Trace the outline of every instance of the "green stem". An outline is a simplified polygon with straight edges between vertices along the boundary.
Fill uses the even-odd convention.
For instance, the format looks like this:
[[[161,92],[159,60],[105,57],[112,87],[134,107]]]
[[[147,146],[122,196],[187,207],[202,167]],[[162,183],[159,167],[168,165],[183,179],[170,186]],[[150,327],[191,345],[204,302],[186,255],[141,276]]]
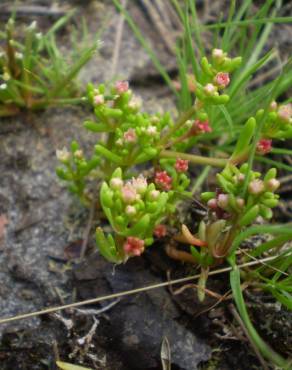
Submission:
[[[212,158],[206,157],[190,154],[178,152],[167,150],[162,150],[159,155],[162,158],[176,158],[185,159],[192,163],[202,165],[209,165],[215,167],[224,167],[228,163],[228,159],[220,158]]]
[[[35,100],[32,104],[31,109],[34,110],[42,109],[46,107],[47,106],[53,106],[72,105],[76,105],[84,103],[88,102],[86,101],[88,100],[84,97],[80,97],[78,98],[69,98],[51,99],[48,100],[46,99]]]
[[[170,138],[180,127],[184,125],[187,120],[191,118],[196,111],[195,105],[194,107],[193,105],[189,110],[185,112],[179,117],[177,121],[172,128],[170,128],[168,132],[166,134],[160,141],[159,145],[163,146],[167,143]]]
[[[268,345],[267,345],[259,335],[253,325],[251,321],[244,301],[240,280],[240,272],[238,267],[235,262],[233,255],[229,260],[233,269],[230,274],[230,280],[233,296],[241,317],[244,323],[253,343],[260,351],[264,357],[281,368],[282,369],[289,369],[288,361],[285,360]]]

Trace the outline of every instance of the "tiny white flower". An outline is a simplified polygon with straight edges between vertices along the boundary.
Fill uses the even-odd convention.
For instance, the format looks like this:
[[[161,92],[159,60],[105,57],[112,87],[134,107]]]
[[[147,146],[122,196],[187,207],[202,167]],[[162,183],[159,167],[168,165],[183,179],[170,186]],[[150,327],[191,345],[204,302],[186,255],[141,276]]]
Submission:
[[[2,79],[5,81],[9,81],[11,77],[9,73],[8,73],[6,70],[2,76]]]
[[[19,52],[16,52],[15,55],[16,58],[19,59],[23,59],[23,53]]]
[[[270,107],[269,107],[271,111],[275,111],[276,110],[278,106],[276,101],[272,101],[270,104]]]
[[[147,181],[143,175],[139,175],[139,177],[135,178],[132,179],[131,183],[133,187],[134,187],[137,192],[137,193],[142,194],[147,190]]]
[[[37,25],[37,22],[34,20],[28,27],[29,30],[33,30],[36,29]]]
[[[137,110],[141,108],[142,104],[142,99],[138,96],[133,96],[129,103],[129,107],[132,109],[133,109]]]
[[[120,138],[116,140],[116,145],[121,146],[122,146],[124,142],[122,138]]]
[[[252,181],[251,181],[248,187],[250,193],[256,195],[257,195],[263,192],[264,190],[264,184],[262,180],[256,179]]]
[[[116,190],[121,188],[123,185],[123,180],[119,178],[112,178],[110,181],[110,186],[111,188]]]
[[[221,59],[223,58],[225,53],[224,53],[222,49],[216,49],[216,48],[212,50],[212,54],[213,58],[219,60],[217,59]]]
[[[94,99],[94,103],[97,105],[100,105],[104,103],[104,96],[100,94],[96,94],[98,95],[95,95],[93,101]]]
[[[5,90],[7,88],[7,84],[6,83],[2,83],[0,86],[1,91],[2,90]]]
[[[209,83],[204,87],[204,90],[206,94],[211,96],[212,94],[213,96],[216,91],[216,87],[213,84]]]
[[[136,208],[134,206],[128,205],[125,210],[125,213],[129,216],[134,216],[136,213]]]
[[[217,203],[220,208],[225,209],[228,205],[229,200],[229,196],[226,194],[219,194],[218,198]]]
[[[83,157],[83,152],[80,148],[79,150],[75,151],[74,156],[75,158],[82,159]]]
[[[146,133],[151,136],[155,136],[157,132],[157,127],[155,126],[151,126],[153,125],[149,126],[146,130]]]
[[[63,149],[59,150],[57,148],[56,153],[57,159],[63,162],[66,161],[68,161],[70,158],[70,154],[67,148],[65,146]]]
[[[149,194],[151,200],[153,200],[153,201],[158,199],[160,194],[161,193],[157,190],[152,190]]]
[[[193,125],[193,121],[192,120],[188,120],[185,122],[185,126],[188,128],[191,128]]]
[[[267,190],[272,191],[272,192],[277,190],[278,189],[280,185],[280,181],[274,178],[272,179],[271,179],[267,182],[266,186]]]

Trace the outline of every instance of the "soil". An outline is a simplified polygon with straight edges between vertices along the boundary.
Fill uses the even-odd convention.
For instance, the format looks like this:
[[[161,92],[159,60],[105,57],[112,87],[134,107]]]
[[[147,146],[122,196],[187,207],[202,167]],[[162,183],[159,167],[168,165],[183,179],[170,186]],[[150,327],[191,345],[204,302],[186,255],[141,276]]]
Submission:
[[[196,272],[192,268],[175,262],[166,257],[161,243],[149,249],[141,259],[133,258],[125,265],[114,267],[97,253],[91,236],[88,243],[90,253],[80,262],[78,256],[89,214],[65,189],[55,175],[56,160],[55,152],[76,138],[87,151],[97,139],[82,129],[82,121],[91,114],[82,107],[50,108],[38,113],[25,113],[13,118],[1,119],[0,132],[0,220],[5,228],[5,237],[0,240],[0,306],[1,318],[130,289],[166,281],[169,270],[172,278],[185,276]],[[177,295],[167,287],[142,293],[114,301],[84,307],[0,325],[0,370],[25,370],[56,369],[56,358],[95,369],[118,370],[161,369],[161,344],[165,336],[170,344],[172,370],[218,369],[239,370],[262,368],[247,342],[233,332],[241,333],[230,312],[230,301],[212,308],[217,299],[208,297],[203,304],[198,301],[196,291],[190,288]],[[125,23],[116,73],[118,77],[130,80],[134,91],[145,99],[145,110],[152,111],[167,109],[175,113],[172,95],[166,90],[151,63],[148,56]],[[78,6],[79,14],[85,17],[91,35],[106,23],[102,36],[103,44],[99,54],[88,64],[80,76],[82,81],[102,82],[110,78],[112,57],[119,15],[109,1],[62,2],[62,7]],[[261,333],[269,341],[277,344],[277,350],[286,355],[291,351],[291,314],[267,301],[264,306],[261,297],[249,297],[253,317],[258,322]],[[146,16],[141,26],[157,49],[168,71],[175,73],[174,55],[165,46],[165,40],[157,35]],[[210,279],[208,288],[222,294],[228,290],[228,275]],[[35,18],[44,30],[50,25],[54,17],[27,14],[18,21],[28,23]],[[21,1],[23,7],[41,5],[47,8],[51,1]],[[68,26],[59,36],[60,42],[67,46],[70,30]],[[145,14],[145,10],[133,2],[129,9],[134,14]],[[190,204],[192,219],[198,218],[194,205]],[[278,209],[278,217],[287,220],[288,216]],[[284,43],[292,47],[291,39],[282,37]],[[291,200],[291,186],[285,194]],[[75,17],[77,28],[81,27]]]

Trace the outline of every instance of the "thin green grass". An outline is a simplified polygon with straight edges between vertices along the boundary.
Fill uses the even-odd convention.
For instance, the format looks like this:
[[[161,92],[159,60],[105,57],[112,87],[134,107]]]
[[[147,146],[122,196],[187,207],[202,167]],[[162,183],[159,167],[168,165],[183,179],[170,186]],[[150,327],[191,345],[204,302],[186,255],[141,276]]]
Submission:
[[[248,174],[253,167],[255,161],[264,163],[285,171],[292,171],[292,166],[281,161],[256,155],[256,147],[268,110],[271,101],[280,97],[292,84],[292,75],[291,60],[282,61],[276,48],[271,49],[269,41],[273,28],[280,24],[288,24],[292,22],[292,17],[279,17],[278,14],[282,4],[281,0],[268,0],[261,5],[255,14],[253,0],[244,0],[238,8],[235,2],[231,0],[226,22],[220,14],[218,21],[212,24],[202,24],[198,16],[194,1],[190,0],[183,2],[176,0],[170,0],[181,21],[183,30],[177,41],[176,53],[180,90],[175,92],[179,112],[189,111],[194,102],[194,96],[188,89],[188,81],[187,74],[191,72],[198,80],[201,68],[199,63],[200,57],[210,53],[204,46],[205,32],[211,33],[214,48],[222,47],[228,53],[241,55],[243,59],[242,66],[232,76],[230,85],[227,91],[231,98],[229,103],[225,107],[219,106],[214,108],[208,113],[212,123],[213,132],[205,135],[199,142],[195,140],[192,145],[201,145],[209,148],[210,153],[218,149],[218,139],[220,139],[220,151],[228,153],[232,152],[235,142],[235,138],[240,132],[246,120],[260,109],[264,108],[264,114],[257,125],[248,160]],[[261,258],[264,253],[279,254],[275,262],[254,270],[254,273],[263,289],[268,291],[282,304],[291,310],[291,278],[285,275],[292,262],[292,257],[280,248],[292,239],[291,223],[286,225],[255,225],[240,233],[233,242],[229,260],[233,268],[230,278],[234,299],[254,345],[259,348],[264,357],[281,368],[286,369],[290,368],[288,362],[276,353],[264,342],[256,331],[249,317],[241,289],[240,274],[236,264],[236,252],[244,240],[250,236],[265,233],[273,235],[272,239],[263,243],[250,252],[250,258]],[[157,69],[173,91],[173,86],[169,75],[150,46],[129,15],[121,6],[118,0],[113,0],[119,10],[126,14],[126,19],[152,60]],[[251,88],[250,81],[255,75],[259,76],[263,69],[274,68],[276,62],[279,67],[280,73],[274,81],[264,80]],[[210,168],[206,167],[194,183],[192,191],[196,191],[206,181]],[[275,141],[275,146],[271,154],[284,155],[292,155],[292,150],[279,148],[279,142]],[[265,275],[268,268],[274,271],[272,278]],[[246,176],[244,189],[246,192],[249,176]],[[288,97],[284,103],[292,102]]]

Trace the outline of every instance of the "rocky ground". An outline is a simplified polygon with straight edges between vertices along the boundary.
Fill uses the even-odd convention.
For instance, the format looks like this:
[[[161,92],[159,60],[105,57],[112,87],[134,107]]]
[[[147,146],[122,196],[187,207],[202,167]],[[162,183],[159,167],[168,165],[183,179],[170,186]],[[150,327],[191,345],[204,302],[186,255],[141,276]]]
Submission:
[[[83,209],[64,189],[55,175],[56,158],[54,152],[76,138],[86,149],[96,140],[82,128],[82,122],[91,113],[80,107],[51,108],[43,112],[33,114],[25,113],[15,118],[1,119],[0,132],[0,212],[1,222],[5,227],[5,234],[0,243],[0,317],[7,317],[48,307],[131,289],[166,280],[166,272],[171,271],[172,276],[178,277],[195,272],[169,260],[164,254],[162,246],[154,246],[142,259],[129,261],[126,265],[114,268],[95,253],[80,263],[74,260],[82,242],[88,218],[88,211]],[[210,298],[202,306],[197,302],[196,293],[190,288],[176,295],[167,288],[142,293],[118,300],[87,307],[0,325],[0,370],[55,369],[55,361],[58,356],[65,361],[87,365],[92,368],[112,370],[161,369],[160,347],[165,336],[171,345],[172,370],[219,369],[248,369],[260,367],[247,342],[240,340],[230,332],[233,324],[229,303],[209,311],[215,300]],[[175,109],[172,99],[151,64],[148,56],[125,24],[115,75],[133,82],[133,90],[145,99],[145,109],[150,110]],[[85,16],[91,35],[104,26],[102,35],[103,45],[98,55],[90,62],[80,76],[83,81],[101,82],[111,78],[116,32],[120,18],[110,1],[66,2],[65,6],[79,6],[80,13]],[[160,54],[168,71],[175,71],[174,59],[163,38],[155,38],[156,31],[141,21],[141,26],[148,28],[152,42],[156,42]],[[51,23],[52,17],[25,14],[21,22],[28,22],[35,18],[44,29]],[[227,277],[221,276],[211,281],[211,286],[219,292],[225,293]],[[65,46],[71,30],[67,29],[59,37]],[[292,341],[286,329],[285,342],[288,348]],[[291,315],[282,311],[283,319],[291,323]],[[34,6],[37,2],[22,1],[21,6]],[[131,7],[132,14],[139,14],[140,8]],[[94,250],[94,241],[89,238],[89,249]],[[45,7],[51,5],[49,1],[38,2]],[[268,336],[271,326],[262,332]],[[255,302],[255,317],[259,305]],[[96,312],[103,307],[105,312]],[[5,11],[1,22],[5,22]]]

